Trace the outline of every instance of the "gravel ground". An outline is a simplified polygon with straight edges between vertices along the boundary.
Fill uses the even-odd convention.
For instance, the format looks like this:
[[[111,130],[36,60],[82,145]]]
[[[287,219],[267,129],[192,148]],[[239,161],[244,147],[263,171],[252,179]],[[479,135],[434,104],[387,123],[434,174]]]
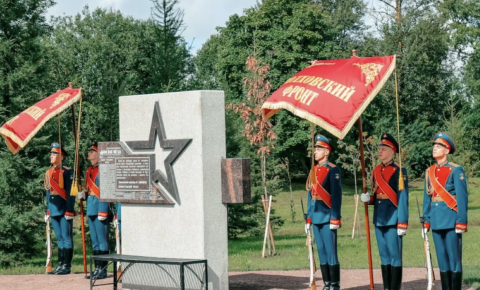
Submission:
[[[308,288],[309,276],[309,270],[301,270],[297,271],[263,271],[241,272],[229,272],[230,290],[304,290]],[[73,274],[64,276],[48,275],[0,275],[0,289],[17,290],[31,289],[34,290],[52,290],[89,289],[89,280],[84,279],[84,274]],[[362,269],[355,269],[351,270],[341,270],[341,288],[347,290],[369,290],[369,279],[368,270]],[[426,277],[426,270],[423,268],[404,268],[402,290],[419,289],[426,289],[427,284]],[[383,289],[380,269],[374,269],[375,289]],[[317,286],[323,285],[320,275],[320,271],[317,271]],[[93,288],[100,290],[109,289],[113,289],[112,285]],[[113,280],[111,273],[108,279],[100,281],[102,283],[109,283]],[[435,282],[435,290],[441,290],[440,280]],[[439,279],[438,269],[435,269],[435,275]],[[471,290],[465,284],[462,289]]]

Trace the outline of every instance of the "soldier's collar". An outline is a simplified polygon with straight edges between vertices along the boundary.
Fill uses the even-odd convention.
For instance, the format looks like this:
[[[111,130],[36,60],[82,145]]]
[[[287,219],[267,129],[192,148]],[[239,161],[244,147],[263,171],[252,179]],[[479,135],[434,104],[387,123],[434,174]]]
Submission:
[[[59,165],[57,166],[53,165],[53,167],[56,171],[56,169],[60,169],[62,167]]]
[[[437,162],[436,166],[437,168],[441,167],[447,164],[448,163],[448,159],[443,162],[438,164]]]
[[[316,165],[319,167],[326,165],[328,162],[328,158],[327,160],[323,162],[320,162]]]
[[[394,159],[393,159],[385,163],[381,162],[383,163],[381,163],[383,167],[385,167],[390,165],[394,163]]]
[[[92,165],[90,166],[93,168],[98,167],[98,162]]]

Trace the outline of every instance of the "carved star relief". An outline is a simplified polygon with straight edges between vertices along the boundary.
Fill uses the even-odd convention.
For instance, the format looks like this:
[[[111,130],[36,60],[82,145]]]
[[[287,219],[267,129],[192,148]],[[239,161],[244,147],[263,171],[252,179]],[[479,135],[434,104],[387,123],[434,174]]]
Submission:
[[[173,165],[193,139],[167,139],[166,136],[160,109],[159,102],[155,102],[155,103],[151,126],[148,140],[144,141],[128,141],[124,142],[132,149],[155,149],[156,136],[158,138],[161,148],[166,149],[173,149],[164,161],[166,176],[158,169],[156,169],[152,177],[153,181],[161,184],[168,192],[177,203],[180,203],[179,195],[173,167]],[[158,186],[156,189],[159,190]]]

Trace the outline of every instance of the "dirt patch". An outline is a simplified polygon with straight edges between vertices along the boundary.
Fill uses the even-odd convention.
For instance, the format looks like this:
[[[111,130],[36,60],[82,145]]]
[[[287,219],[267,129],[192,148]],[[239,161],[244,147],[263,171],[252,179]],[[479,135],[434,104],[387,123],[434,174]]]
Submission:
[[[241,272],[230,272],[229,276],[230,290],[304,290],[308,288],[309,274],[308,270],[301,270],[297,271],[263,271]],[[73,274],[64,276],[50,275],[0,275],[0,289],[19,290],[31,289],[34,290],[66,290],[89,289],[89,280],[84,279],[84,274]],[[341,288],[345,290],[369,290],[369,279],[368,270],[360,269],[352,270],[341,270]],[[404,268],[402,290],[409,290],[426,289],[427,284],[426,277],[426,270],[423,268]],[[374,269],[375,289],[383,289],[380,269]],[[321,271],[317,271],[317,286],[323,285],[320,272]],[[111,273],[107,279],[101,281],[101,283],[111,283],[113,279]],[[93,288],[100,290],[113,289],[112,285]],[[441,290],[441,285],[439,279],[435,284],[435,290]],[[435,276],[439,277],[438,269],[435,269]],[[464,285],[463,290],[473,290]],[[120,283],[118,289],[122,289]]]

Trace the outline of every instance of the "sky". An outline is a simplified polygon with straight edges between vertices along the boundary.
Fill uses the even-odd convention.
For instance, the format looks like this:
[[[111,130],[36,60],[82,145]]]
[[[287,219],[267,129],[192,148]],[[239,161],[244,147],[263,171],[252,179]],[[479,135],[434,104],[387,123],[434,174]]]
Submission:
[[[192,44],[192,52],[195,53],[210,36],[216,33],[216,27],[220,26],[224,26],[229,17],[234,14],[242,15],[244,10],[255,5],[258,0],[179,0],[178,8],[184,10],[184,22],[187,26],[182,35],[189,44]],[[148,19],[151,14],[151,8],[153,5],[150,0],[56,0],[57,4],[49,9],[47,13],[48,20],[52,16],[75,15],[81,12],[84,6],[88,5],[91,12],[98,7],[109,8],[120,10],[122,14],[131,16],[137,19]]]

